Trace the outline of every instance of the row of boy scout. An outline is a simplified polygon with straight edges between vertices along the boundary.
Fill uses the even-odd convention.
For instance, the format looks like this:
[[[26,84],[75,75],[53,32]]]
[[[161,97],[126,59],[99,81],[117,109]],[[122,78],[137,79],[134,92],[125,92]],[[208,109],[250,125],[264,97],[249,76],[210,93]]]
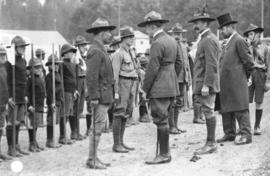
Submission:
[[[112,125],[114,142],[113,147],[114,152],[126,153],[135,149],[126,145],[123,141],[127,119],[132,117],[134,103],[139,89],[144,111],[143,115],[147,114],[147,107],[145,102],[148,98],[152,118],[157,127],[157,150],[156,157],[150,161],[146,161],[146,164],[158,164],[170,162],[171,158],[169,147],[169,133],[175,134],[185,132],[177,127],[179,111],[183,105],[183,90],[189,78],[186,47],[181,41],[182,37],[180,27],[176,25],[173,29],[172,37],[165,33],[163,29],[168,20],[163,19],[159,13],[152,11],[145,16],[144,21],[137,25],[143,27],[152,39],[150,53],[150,60],[146,70],[140,69],[132,47],[134,34],[128,26],[120,30],[121,36],[121,46],[116,42],[117,51],[110,56],[105,46],[111,42],[111,33],[116,27],[111,25],[104,19],[98,18],[86,32],[94,34],[94,40],[89,50],[86,46],[90,43],[78,36],[76,45],[81,53],[80,66],[80,72],[75,72],[75,65],[71,62],[77,49],[69,45],[62,45],[61,54],[63,61],[63,81],[58,66],[60,61],[56,58],[56,105],[52,104],[52,59],[58,56],[50,56],[47,63],[50,72],[46,77],[46,89],[40,88],[40,92],[36,90],[36,102],[40,102],[40,107],[44,106],[39,98],[44,100],[46,90],[47,96],[48,113],[47,136],[47,147],[59,147],[53,144],[52,111],[56,111],[60,124],[60,143],[69,145],[73,142],[67,139],[65,129],[66,124],[63,116],[68,117],[71,129],[71,138],[76,139],[83,138],[78,134],[76,115],[73,110],[77,111],[74,105],[74,99],[83,103],[85,96],[88,104],[88,110],[93,116],[93,123],[91,128],[91,115],[87,115],[87,129],[91,131],[90,135],[89,156],[87,162],[88,168],[103,169],[111,165],[101,161],[97,155],[97,150],[101,135],[108,118],[108,110],[112,109],[113,118]],[[206,144],[194,153],[200,155],[216,152],[217,148],[215,137],[216,119],[214,113],[215,108],[221,112],[224,131],[225,135],[217,142],[234,141],[236,145],[248,144],[252,142],[249,108],[249,95],[251,102],[255,91],[256,111],[256,120],[253,134],[261,134],[260,125],[264,92],[269,89],[269,50],[260,41],[260,35],[263,29],[251,24],[245,33],[246,40],[235,31],[236,21],[231,18],[230,14],[221,15],[217,19],[222,34],[225,39],[222,45],[208,27],[215,19],[210,17],[205,11],[196,13],[190,23],[194,23],[194,30],[199,34],[196,55],[194,60],[193,77],[194,110],[202,112],[205,116],[207,129]],[[22,58],[26,44],[20,37],[15,37],[13,41],[16,47],[16,65],[15,69],[16,75],[16,96],[15,103],[12,99],[12,91],[6,92],[5,86],[1,86],[6,93],[1,94],[1,105],[8,105],[9,114],[7,119],[7,136],[9,148],[8,154],[12,156],[12,130],[11,121],[12,113],[16,112],[18,122],[24,119],[25,98],[26,94],[31,100],[31,77],[27,83],[25,62]],[[35,79],[42,81],[42,69],[40,59],[32,59],[30,66],[34,65]],[[33,151],[42,149],[33,139],[33,129],[29,130],[30,145],[29,149]],[[6,66],[7,72],[7,87],[12,90],[11,65],[7,62]],[[19,123],[16,123],[16,155],[28,154],[20,149],[18,143]],[[38,106],[33,107],[30,100],[27,108],[31,112],[35,111],[36,119],[40,116],[38,112],[42,113]],[[194,122],[203,123],[196,111]],[[236,133],[235,121],[238,120],[239,129]],[[61,89],[61,80],[64,86],[64,96]],[[1,120],[5,115],[5,107],[2,112]],[[142,87],[138,86],[139,80],[143,81]],[[5,58],[4,48],[0,55]],[[250,82],[250,93],[248,89],[248,82]],[[5,83],[5,73],[2,78]],[[197,102],[199,108],[194,108]],[[142,60],[145,65],[148,61]]]

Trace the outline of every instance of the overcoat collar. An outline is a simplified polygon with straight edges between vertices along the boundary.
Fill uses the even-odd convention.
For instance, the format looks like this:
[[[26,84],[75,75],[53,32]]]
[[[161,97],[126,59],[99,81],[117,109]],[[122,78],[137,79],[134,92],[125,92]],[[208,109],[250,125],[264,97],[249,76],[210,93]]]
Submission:
[[[93,45],[95,45],[103,51],[103,52],[107,53],[105,46],[99,41],[95,39],[93,42]]]

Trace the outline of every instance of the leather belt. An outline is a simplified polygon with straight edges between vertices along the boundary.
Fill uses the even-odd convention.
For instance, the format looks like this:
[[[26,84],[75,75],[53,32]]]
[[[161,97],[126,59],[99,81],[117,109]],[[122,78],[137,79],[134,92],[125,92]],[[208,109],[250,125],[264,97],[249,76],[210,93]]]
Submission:
[[[119,78],[130,80],[133,80],[134,81],[139,79],[136,77],[129,77],[121,76],[120,74]]]

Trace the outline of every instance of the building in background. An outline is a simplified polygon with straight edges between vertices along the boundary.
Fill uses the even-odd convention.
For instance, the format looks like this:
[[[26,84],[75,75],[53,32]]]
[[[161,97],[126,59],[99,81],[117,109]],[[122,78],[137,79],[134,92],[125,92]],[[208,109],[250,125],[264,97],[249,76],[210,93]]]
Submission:
[[[150,41],[149,36],[139,31],[134,31],[135,36],[134,40],[135,44],[134,43],[136,50],[136,52],[139,53],[145,53],[146,50],[150,48]]]

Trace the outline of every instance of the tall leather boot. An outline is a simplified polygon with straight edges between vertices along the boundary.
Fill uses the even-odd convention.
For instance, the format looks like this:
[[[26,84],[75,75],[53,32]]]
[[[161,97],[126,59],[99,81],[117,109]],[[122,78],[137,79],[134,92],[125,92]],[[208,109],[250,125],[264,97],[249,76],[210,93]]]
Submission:
[[[169,129],[168,125],[158,125],[158,131],[159,149],[160,151],[158,156],[156,156],[153,160],[149,161],[146,161],[146,164],[152,165],[159,164],[169,163],[171,161],[171,157],[169,147]]]
[[[77,139],[76,124],[76,120],[75,116],[69,116],[69,121],[71,132],[70,138],[73,140],[76,140]]]
[[[92,119],[92,115],[88,114],[86,116],[86,130],[85,137],[89,136],[89,134],[91,126]]]
[[[134,147],[130,147],[126,145],[125,146],[124,139],[124,135],[126,124],[127,119],[125,118],[120,119],[122,120],[121,125],[121,126],[120,141],[122,146],[126,149],[132,151],[136,149]]]
[[[12,158],[7,156],[2,153],[1,148],[1,141],[3,133],[3,129],[0,129],[0,159],[4,160],[5,161],[13,159]]]
[[[89,143],[89,155],[88,159],[86,163],[87,167],[91,168],[92,169],[106,169],[106,165],[105,165],[101,162],[100,161],[97,156],[97,150],[99,143],[100,139],[100,135],[93,136],[93,134],[90,134]],[[95,143],[94,141],[95,139]]]
[[[140,117],[139,121],[143,123],[147,123],[151,121],[150,120],[147,110],[146,106],[148,105],[142,104],[144,105],[140,105],[139,108],[139,113]]]
[[[217,151],[217,146],[215,140],[215,135],[216,123],[216,119],[215,117],[211,117],[213,118],[206,119],[207,131],[207,138],[206,143],[203,147],[198,149],[195,153],[196,155],[200,155],[213,153]]]
[[[66,137],[66,134],[65,129],[66,125],[64,121],[64,119],[62,116],[60,119],[60,125],[59,123],[60,127],[60,134],[59,143],[65,145],[70,145],[74,143]]]
[[[113,123],[113,136],[114,142],[112,150],[117,153],[125,153],[130,152],[124,148],[121,144],[121,133],[122,121],[122,117],[118,116],[114,116]]]
[[[168,122],[169,120],[169,133],[172,134],[180,134],[180,133],[176,127],[175,125],[174,116],[174,107],[170,107],[169,113],[169,117]]]
[[[32,129],[28,129],[29,137],[29,149],[27,149],[31,152],[39,152],[41,151],[37,149],[34,139],[34,130]]]
[[[261,109],[256,109],[255,116],[256,120],[255,118],[254,133],[254,135],[261,135],[262,133],[260,128],[260,124],[262,116],[263,110]]]
[[[194,101],[193,108],[194,114],[193,123],[198,124],[205,124],[205,121],[201,119],[201,105],[199,103],[195,103]]]
[[[13,127],[9,125],[6,127],[6,134],[8,146],[8,150],[7,153],[9,156],[18,157],[22,157],[22,155],[17,152],[15,148],[15,150],[13,150],[13,146],[15,145],[13,142]]]
[[[49,148],[58,148],[62,146],[58,144],[57,145],[55,140],[54,142],[53,134],[54,130],[53,132],[53,126],[47,125],[47,136],[46,147]]]
[[[22,154],[23,155],[29,155],[29,153],[21,149],[19,144],[18,143],[19,137],[20,125],[16,125],[16,143],[15,147],[18,153]]]
[[[177,130],[181,133],[186,133],[186,130],[180,129],[178,126],[179,111],[180,109],[175,107],[174,110],[174,123]]]

